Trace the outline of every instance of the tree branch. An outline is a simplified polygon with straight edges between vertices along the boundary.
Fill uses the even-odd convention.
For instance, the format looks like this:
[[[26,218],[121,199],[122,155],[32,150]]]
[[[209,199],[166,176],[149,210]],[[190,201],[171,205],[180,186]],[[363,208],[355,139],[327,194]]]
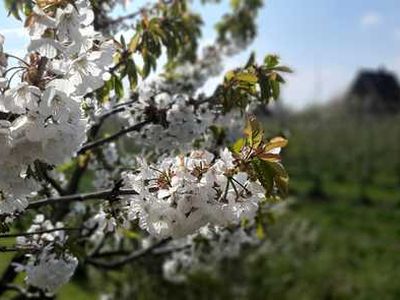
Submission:
[[[49,175],[47,170],[44,167],[42,175],[46,182],[48,182],[52,188],[53,187],[60,195],[64,195],[65,193],[64,189],[61,186],[54,178]]]
[[[102,139],[89,143],[88,143],[81,148],[78,152],[78,154],[82,154],[90,150],[111,142],[120,138],[128,133],[139,130],[145,126],[146,125],[150,123],[151,122],[147,120],[129,127],[124,128],[118,132],[106,138]]]
[[[12,247],[8,247],[0,246],[0,253],[16,252],[20,251],[21,249],[18,248],[14,246]]]
[[[4,234],[0,235],[0,238],[6,238],[25,237],[32,236],[37,234],[41,235],[42,234],[51,233],[61,231],[79,231],[83,229],[81,228],[67,228],[63,227],[61,228],[55,228],[47,230],[33,232],[29,232],[10,234]]]
[[[91,265],[101,268],[106,269],[114,269],[119,268],[125,265],[138,259],[146,256],[152,254],[154,250],[163,246],[169,242],[171,241],[171,237],[166,239],[162,240],[152,245],[147,248],[138,250],[125,257],[121,259],[109,262],[110,261],[103,261],[95,259],[90,257],[86,259],[86,262]]]
[[[138,100],[138,94],[136,93],[132,95],[133,99],[125,102],[119,103],[117,104],[108,111],[103,114],[99,116],[97,122],[91,127],[89,135],[90,139],[94,139],[97,135],[105,121],[110,117],[121,112],[124,112],[127,108],[128,107],[133,104]]]
[[[134,195],[139,194],[133,190],[121,190],[109,189],[105,190],[96,192],[70,195],[52,198],[48,198],[40,200],[35,201],[30,203],[27,208],[28,210],[37,208],[48,205],[52,205],[63,204],[77,201],[82,202],[89,200],[102,199],[106,200],[112,197],[116,197],[124,195]]]

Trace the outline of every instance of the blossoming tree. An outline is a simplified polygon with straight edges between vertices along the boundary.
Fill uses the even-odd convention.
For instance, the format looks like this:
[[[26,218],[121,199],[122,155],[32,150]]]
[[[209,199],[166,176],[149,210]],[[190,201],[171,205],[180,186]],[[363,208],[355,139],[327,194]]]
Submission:
[[[262,127],[249,112],[254,105],[267,105],[270,100],[278,98],[283,73],[291,71],[280,64],[277,56],[267,56],[262,64],[257,64],[253,54],[246,65],[226,73],[223,81],[214,91],[198,92],[209,78],[220,73],[223,59],[244,49],[256,35],[255,17],[262,4],[261,0],[238,0],[231,3],[232,11],[225,14],[216,27],[218,39],[211,45],[199,46],[202,21],[200,16],[191,10],[187,0],[161,0],[148,3],[135,12],[118,18],[114,17],[113,9],[120,4],[115,0],[38,0],[34,1],[6,0],[5,4],[11,15],[23,21],[30,42],[25,57],[18,57],[7,51],[7,42],[0,34],[0,252],[11,252],[15,255],[0,278],[0,296],[11,290],[25,297],[41,299],[54,295],[61,286],[70,280],[77,268],[118,269],[140,259],[145,260],[155,256],[164,258],[160,268],[168,280],[183,280],[187,274],[206,261],[237,255],[243,245],[259,243],[269,213],[286,192],[288,177],[281,163],[279,152],[288,142],[282,137],[265,139]],[[24,285],[16,285],[16,278],[22,273]],[[167,62],[160,67],[162,57]]]

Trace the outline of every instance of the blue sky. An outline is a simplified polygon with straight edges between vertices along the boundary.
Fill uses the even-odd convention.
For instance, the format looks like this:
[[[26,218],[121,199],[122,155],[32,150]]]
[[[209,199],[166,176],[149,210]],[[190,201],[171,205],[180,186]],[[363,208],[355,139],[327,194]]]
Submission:
[[[343,93],[360,68],[378,68],[383,67],[396,72],[400,77],[400,0],[268,0],[258,19],[259,33],[258,37],[250,48],[255,51],[261,59],[266,53],[276,53],[280,55],[283,61],[294,69],[295,73],[288,78],[288,82],[283,92],[283,99],[286,104],[294,108],[301,108],[311,104],[324,102]],[[0,32],[6,36],[6,51],[23,54],[26,43],[18,22],[6,17],[7,13],[0,7]],[[216,20],[226,11],[229,1],[223,0],[221,6],[209,5],[201,9],[206,25],[203,35],[203,42],[211,41],[214,35],[212,27]],[[251,49],[242,54],[230,59],[226,63],[227,69],[245,62]],[[143,1],[132,0],[128,10],[132,9]],[[212,86],[217,80],[212,80],[207,87]],[[197,3],[201,1],[196,0],[194,6],[201,7]],[[121,9],[115,14],[124,14]]]

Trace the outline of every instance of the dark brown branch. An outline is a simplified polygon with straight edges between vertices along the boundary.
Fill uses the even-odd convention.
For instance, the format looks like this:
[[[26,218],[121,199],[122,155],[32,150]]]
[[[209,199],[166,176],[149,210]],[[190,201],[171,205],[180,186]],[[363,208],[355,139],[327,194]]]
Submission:
[[[48,174],[47,170],[43,170],[43,174],[42,172],[43,177],[47,183],[49,183],[60,195],[64,195],[65,193],[64,189],[61,186],[57,181]]]
[[[0,238],[6,238],[25,237],[32,236],[38,234],[43,234],[56,232],[61,231],[79,231],[83,228],[54,228],[52,229],[46,230],[33,232],[29,232],[10,234],[4,234],[0,235]]]
[[[114,269],[119,268],[127,264],[136,260],[144,257],[153,253],[153,251],[163,246],[169,242],[170,242],[171,238],[167,238],[158,242],[147,248],[138,250],[123,258],[113,261],[108,261],[100,260],[92,258],[87,258],[86,262],[89,264],[99,268],[108,269]]]
[[[150,121],[144,121],[142,122],[129,127],[124,128],[118,132],[106,138],[102,139],[92,142],[88,143],[81,148],[78,152],[78,154],[82,154],[90,150],[104,145],[120,138],[128,133],[139,130],[145,126],[146,125],[150,123]]]
[[[172,252],[179,251],[190,248],[192,246],[189,244],[185,245],[176,247],[163,247],[165,248],[160,247],[156,249],[153,249],[152,253],[150,253],[154,256],[160,256],[172,253]],[[94,258],[101,258],[117,256],[124,256],[129,255],[130,252],[126,250],[117,250],[119,251],[101,252],[91,257]]]
[[[0,246],[0,253],[16,252],[20,251],[22,249],[20,249],[16,247],[6,247]]]
[[[26,66],[30,67],[29,66],[29,64],[24,60],[14,55],[8,53],[4,53],[4,54],[6,57],[7,58],[12,58],[17,60]]]
[[[130,254],[131,252],[126,251],[128,250],[119,250],[119,251],[101,252],[97,254],[90,256],[93,258],[102,258],[109,257],[122,256],[126,256]]]
[[[130,19],[133,19],[141,14],[141,11],[139,11],[123,16],[119,17],[115,19],[110,20],[104,25],[108,26],[117,24]]]
[[[25,298],[22,299],[29,299],[30,296],[26,290],[20,286],[15,284],[7,284],[6,286],[7,290],[18,292],[18,293]]]
[[[110,26],[118,24],[130,19],[133,19],[141,15],[146,14],[150,14],[156,12],[156,11],[158,7],[158,3],[155,3],[152,7],[148,7],[144,6],[136,11],[127,15],[118,17],[115,19],[108,20],[104,25],[106,26]],[[168,5],[171,1],[164,0],[163,2]]]
[[[76,164],[76,166],[69,181],[65,194],[67,195],[74,194],[78,191],[81,179],[85,173],[89,164],[91,158],[90,155],[86,155],[81,163]],[[107,113],[101,117],[97,123],[92,127],[89,133],[88,140],[89,142],[85,145],[91,145],[90,149],[94,149],[91,147],[97,147],[96,142],[93,142],[100,130],[102,125],[107,118],[114,114],[113,111],[121,109],[124,105],[128,105],[136,101],[137,101],[137,94],[135,94],[132,100],[127,102],[116,105],[112,111]],[[137,129],[132,127],[132,130],[138,130],[143,126],[137,126]],[[82,151],[82,148],[78,154],[83,154],[86,150]],[[60,214],[63,214],[62,210],[60,210]],[[119,138],[120,136],[115,137]]]
[[[77,194],[45,199],[39,200],[32,202],[28,205],[27,209],[35,209],[44,206],[48,205],[52,205],[63,204],[77,201],[80,202],[97,199],[102,199],[106,200],[112,197],[116,197],[124,195],[134,195],[138,193],[133,190],[121,190],[109,189],[105,190],[96,192],[81,194]]]
[[[121,103],[116,104],[114,107],[100,116],[97,121],[91,128],[89,134],[89,141],[91,141],[96,137],[105,121],[110,117],[121,112],[124,112],[127,108],[128,107],[133,104],[138,100],[138,96],[137,94],[133,94],[132,98],[134,99]]]

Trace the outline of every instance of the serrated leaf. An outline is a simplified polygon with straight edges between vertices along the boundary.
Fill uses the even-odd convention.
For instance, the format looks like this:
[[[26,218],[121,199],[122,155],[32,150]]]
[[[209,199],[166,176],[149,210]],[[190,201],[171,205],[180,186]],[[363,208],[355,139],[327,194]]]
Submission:
[[[125,49],[126,48],[126,44],[124,35],[121,34],[120,40],[120,44],[121,43],[123,48]]]
[[[264,150],[264,152],[268,152],[274,149],[279,148],[283,148],[287,146],[288,142],[285,138],[281,137],[276,137],[272,139],[265,145]]]
[[[235,80],[245,82],[248,84],[253,85],[257,83],[258,81],[258,77],[254,74],[246,72],[242,72],[235,75]]]
[[[259,159],[254,159],[252,163],[254,169],[257,177],[261,184],[264,188],[266,192],[266,196],[271,196],[272,192],[273,192],[274,182],[274,174],[268,164],[268,163]]]
[[[130,230],[124,229],[122,232],[124,236],[128,238],[133,240],[137,240],[141,238],[141,236],[138,232]]]
[[[122,81],[118,76],[114,76],[114,90],[118,98],[119,99],[123,98],[124,94],[124,90]]]
[[[281,157],[279,155],[270,153],[262,153],[256,156],[263,161],[274,162],[279,162],[281,161]]]
[[[241,152],[241,151],[246,144],[246,140],[242,138],[240,139],[239,139],[232,145],[231,150],[235,153],[240,154]]]
[[[266,195],[267,197],[271,196],[275,185],[282,196],[286,196],[288,191],[288,184],[289,178],[286,171],[281,164],[274,162],[269,162],[261,160],[257,158],[253,160],[252,164],[255,171],[258,179],[266,191]]]
[[[139,44],[140,38],[141,36],[139,32],[137,32],[133,37],[130,42],[129,44],[129,48],[128,48],[131,53],[134,53],[136,50]]]
[[[259,78],[259,83],[261,96],[261,100],[267,104],[271,96],[270,90],[269,86],[270,87],[267,77],[263,75],[262,74]]]
[[[269,163],[269,166],[273,169],[276,176],[283,177],[288,177],[288,175],[285,169],[282,164],[278,163]]]
[[[280,94],[280,83],[275,79],[276,80],[272,80],[271,83],[272,91],[272,95],[273,99],[277,100],[279,98]]]
[[[289,187],[289,177],[286,177],[279,176],[275,177],[275,182],[279,192],[283,197],[286,197],[288,195]]]
[[[265,237],[265,232],[264,227],[262,223],[263,222],[257,222],[256,231],[257,238],[260,240],[263,240]]]
[[[246,69],[254,65],[255,63],[255,54],[256,53],[252,52],[246,64],[245,69]]]
[[[234,71],[230,71],[226,73],[225,75],[225,79],[226,81],[230,81],[235,77],[235,73]]]
[[[246,125],[244,131],[244,133],[246,137],[246,141],[249,146],[253,148],[257,148],[261,143],[263,139],[264,132],[260,124],[254,116],[248,116],[246,119]]]
[[[265,65],[269,68],[273,68],[277,66],[279,63],[279,57],[276,55],[267,55],[264,60]]]
[[[293,70],[288,67],[284,66],[276,66],[278,67],[274,67],[273,70],[275,71],[287,73],[293,73]]]
[[[133,60],[129,60],[128,63],[128,77],[130,85],[131,90],[133,90],[136,88],[138,81],[137,70],[135,62]]]

